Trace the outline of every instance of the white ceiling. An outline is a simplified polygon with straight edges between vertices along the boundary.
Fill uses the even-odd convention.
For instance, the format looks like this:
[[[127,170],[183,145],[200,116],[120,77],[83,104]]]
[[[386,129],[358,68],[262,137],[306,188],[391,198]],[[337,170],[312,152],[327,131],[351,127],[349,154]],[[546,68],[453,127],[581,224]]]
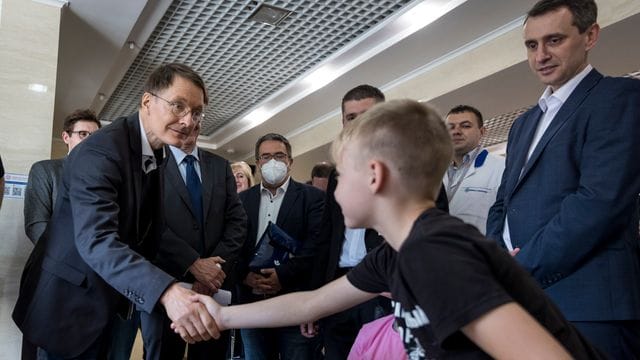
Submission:
[[[407,84],[425,69],[451,61],[458,52],[476,47],[508,30],[521,27],[521,17],[532,4],[530,0],[425,0],[430,5],[456,7],[441,18],[411,34],[412,29],[402,28],[400,20],[423,1],[272,1],[268,3],[297,11],[276,28],[246,22],[248,8],[256,7],[256,1],[212,1],[72,0],[62,14],[55,111],[54,134],[60,134],[62,118],[75,109],[89,106],[106,116],[124,115],[134,110],[140,95],[141,83],[150,69],[162,62],[179,60],[191,65],[204,75],[212,96],[207,114],[207,135],[200,138],[200,145],[232,160],[250,158],[256,138],[268,132],[278,132],[288,136],[294,145],[294,177],[304,180],[315,162],[327,159],[327,144],[339,129],[338,115],[341,97],[347,90],[362,83],[372,84],[397,97],[413,97],[426,100],[442,112],[457,104],[466,103],[479,107],[487,119],[533,104],[542,89],[521,59],[453,89],[434,92],[437,96],[423,95],[423,91],[406,89]],[[639,70],[640,51],[634,38],[640,25],[640,14],[607,26],[591,58],[593,64],[604,73],[618,75]],[[336,78],[320,89],[306,89],[300,79],[327,64],[340,71]],[[485,55],[440,76],[439,88],[446,88],[447,79],[476,72],[479,64],[497,60]],[[637,1],[600,0],[601,13],[609,12],[606,6],[628,7],[637,14]],[[250,76],[223,77],[225,67],[216,67],[220,62],[229,66],[228,72],[243,73],[232,66],[245,66]],[[186,28],[195,27],[195,33],[177,35],[182,23],[169,25],[180,11]],[[219,49],[237,48],[240,40],[247,49],[229,55]],[[258,113],[257,108],[267,114],[265,122],[248,121]],[[216,42],[204,47],[202,42],[213,37]],[[254,67],[262,63],[266,71]],[[315,46],[303,46],[313,40]]]

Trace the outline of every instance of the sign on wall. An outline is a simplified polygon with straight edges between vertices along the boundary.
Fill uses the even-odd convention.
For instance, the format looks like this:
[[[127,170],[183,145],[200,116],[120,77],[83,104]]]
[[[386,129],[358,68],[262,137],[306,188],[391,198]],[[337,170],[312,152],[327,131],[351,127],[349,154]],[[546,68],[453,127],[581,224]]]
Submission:
[[[13,198],[24,199],[24,195],[27,183],[28,177],[27,175],[9,173],[5,173],[4,180],[5,178],[4,194],[4,198]]]

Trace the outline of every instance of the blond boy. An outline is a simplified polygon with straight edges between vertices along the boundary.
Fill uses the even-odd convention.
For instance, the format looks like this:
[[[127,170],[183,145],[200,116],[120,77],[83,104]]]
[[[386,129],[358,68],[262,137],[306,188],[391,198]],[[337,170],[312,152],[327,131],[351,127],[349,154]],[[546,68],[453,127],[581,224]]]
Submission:
[[[445,170],[451,160],[453,152],[450,138],[440,117],[427,106],[411,100],[397,100],[377,105],[344,129],[332,149],[339,175],[336,199],[342,208],[347,227],[375,228],[385,237],[386,243],[374,250],[348,274],[314,291],[294,293],[252,304],[222,308],[208,297],[198,296],[193,298],[205,303],[220,328],[271,327],[302,323],[320,318],[368,300],[385,291],[390,291],[396,301],[395,310],[396,321],[409,358],[416,359],[454,356],[535,359],[596,358],[601,357],[563,317],[529,276],[503,251],[487,240],[473,227],[435,208],[434,202]]]

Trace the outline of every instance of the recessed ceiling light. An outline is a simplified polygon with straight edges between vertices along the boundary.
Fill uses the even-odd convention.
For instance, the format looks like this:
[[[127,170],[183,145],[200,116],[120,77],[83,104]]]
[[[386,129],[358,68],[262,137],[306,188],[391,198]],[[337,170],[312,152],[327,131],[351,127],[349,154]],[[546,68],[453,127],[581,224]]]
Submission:
[[[275,26],[279,25],[282,21],[292,13],[292,11],[272,5],[261,3],[252,13],[249,17],[249,19],[257,22]]]
[[[47,86],[42,84],[33,83],[28,85],[28,89],[32,91],[37,92],[43,93],[47,92],[48,88]]]

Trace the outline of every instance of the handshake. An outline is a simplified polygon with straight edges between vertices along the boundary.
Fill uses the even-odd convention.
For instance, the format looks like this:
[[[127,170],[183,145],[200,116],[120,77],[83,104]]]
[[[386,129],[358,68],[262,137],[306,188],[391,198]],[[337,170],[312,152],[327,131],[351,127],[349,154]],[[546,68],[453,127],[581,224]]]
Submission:
[[[220,331],[230,329],[259,328],[267,328],[289,326],[304,324],[301,330],[303,335],[308,337],[314,336],[317,330],[312,325],[314,321],[374,298],[378,294],[364,292],[353,287],[344,276],[316,290],[284,294],[260,301],[247,304],[230,306],[221,306],[209,296],[196,293],[177,284],[170,286],[161,297],[160,301],[165,308],[168,316],[172,321],[171,328],[183,338],[188,344],[220,337]]]
[[[222,306],[217,303],[212,297],[205,295],[195,293],[176,284],[177,288],[187,296],[177,301],[168,300],[173,303],[165,306],[167,314],[172,321],[171,328],[182,337],[184,341],[191,344],[196,342],[219,338],[221,331],[228,329],[222,322]],[[178,303],[182,303],[182,311],[168,311],[177,307]]]
[[[191,289],[185,288],[178,283],[174,284],[167,289],[160,299],[161,304],[165,307],[167,315],[172,321],[172,327],[186,342],[191,343],[208,340],[212,338],[219,339],[220,331],[225,330],[214,320],[219,318],[215,316],[221,307],[210,297],[218,292],[226,276],[221,265],[225,263],[224,259],[217,256],[197,260],[188,268],[196,280]]]

